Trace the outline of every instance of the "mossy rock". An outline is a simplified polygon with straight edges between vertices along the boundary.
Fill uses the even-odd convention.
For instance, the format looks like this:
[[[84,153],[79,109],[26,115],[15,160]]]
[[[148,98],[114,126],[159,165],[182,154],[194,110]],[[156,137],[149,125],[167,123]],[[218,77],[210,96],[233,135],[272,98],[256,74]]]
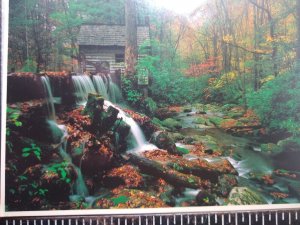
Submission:
[[[210,149],[214,151],[219,151],[219,147],[217,143],[217,140],[214,138],[208,135],[204,136],[199,137],[201,138],[201,142],[203,143],[206,148],[206,149]]]
[[[224,120],[223,118],[219,117],[210,117],[209,120],[211,123],[218,127],[220,127]]]
[[[195,119],[194,118],[193,123],[198,124],[204,125],[208,126],[211,125],[210,121],[208,119],[201,117],[199,117]]]
[[[282,140],[277,143],[279,147],[281,147],[285,152],[285,150],[300,151],[300,137],[289,137],[289,138]]]
[[[164,120],[163,119],[162,124],[165,128],[166,127],[172,131],[177,130],[182,128],[182,127],[181,123],[176,120],[172,118],[168,118]]]
[[[169,135],[175,142],[183,140],[185,137],[185,136],[181,134],[176,132],[177,133],[169,133]]]
[[[264,200],[262,196],[258,193],[246,187],[236,187],[231,190],[228,200],[230,206],[231,205],[252,205],[267,204],[266,200]]]
[[[261,144],[260,146],[261,150],[263,153],[272,154],[276,154],[282,152],[283,148],[273,143],[269,143],[265,144]]]

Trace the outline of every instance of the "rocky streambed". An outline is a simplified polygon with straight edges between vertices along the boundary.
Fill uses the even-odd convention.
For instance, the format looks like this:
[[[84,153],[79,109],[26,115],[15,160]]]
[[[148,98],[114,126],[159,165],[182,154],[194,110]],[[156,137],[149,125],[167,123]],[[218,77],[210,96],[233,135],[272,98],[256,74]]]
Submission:
[[[92,209],[125,208],[145,208],[187,206],[201,206],[239,204],[258,204],[299,202],[299,174],[296,168],[287,168],[277,163],[276,157],[286,152],[283,146],[290,146],[291,140],[284,144],[264,143],[256,138],[265,133],[254,113],[237,107],[221,107],[210,105],[195,105],[191,107],[172,107],[157,110],[155,119],[141,114],[105,104],[105,100],[101,96],[90,94],[85,107],[56,107],[57,114],[56,121],[49,121],[46,117],[46,105],[41,101],[33,101],[10,105],[8,115],[6,177],[6,210]],[[156,146],[147,144],[141,149],[132,147],[138,142],[132,129],[120,115],[125,114],[132,118],[142,128],[147,140]]]

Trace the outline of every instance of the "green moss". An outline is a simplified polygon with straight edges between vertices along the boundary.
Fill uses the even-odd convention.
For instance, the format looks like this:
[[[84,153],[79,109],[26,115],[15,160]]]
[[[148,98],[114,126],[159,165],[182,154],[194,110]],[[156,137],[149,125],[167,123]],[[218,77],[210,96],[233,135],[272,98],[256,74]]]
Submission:
[[[169,128],[171,130],[176,130],[181,128],[182,127],[181,123],[172,118],[168,118],[164,120],[163,120],[161,124],[165,127]]]
[[[112,198],[111,200],[114,204],[116,207],[118,204],[125,203],[130,199],[126,196],[124,195],[123,195],[119,196],[115,198]]]
[[[205,118],[201,117],[199,117],[195,119],[194,118],[193,123],[197,124],[201,124],[206,125],[210,122]]]
[[[189,152],[189,150],[185,148],[180,147],[176,147],[178,151],[182,153],[183,154],[188,154]]]
[[[222,122],[225,120],[219,117],[211,117],[210,116],[209,121],[218,127],[220,127],[222,123]]]

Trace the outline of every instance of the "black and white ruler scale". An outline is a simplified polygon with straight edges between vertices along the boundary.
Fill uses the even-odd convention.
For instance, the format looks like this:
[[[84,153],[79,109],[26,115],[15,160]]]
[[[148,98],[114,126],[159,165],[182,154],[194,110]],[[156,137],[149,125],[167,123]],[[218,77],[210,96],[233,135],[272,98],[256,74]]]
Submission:
[[[202,212],[188,213],[156,213],[117,215],[98,215],[62,216],[20,217],[8,217],[0,219],[1,225],[77,225],[300,225],[300,209],[291,209],[287,210],[268,210],[253,212],[255,211],[221,212]]]

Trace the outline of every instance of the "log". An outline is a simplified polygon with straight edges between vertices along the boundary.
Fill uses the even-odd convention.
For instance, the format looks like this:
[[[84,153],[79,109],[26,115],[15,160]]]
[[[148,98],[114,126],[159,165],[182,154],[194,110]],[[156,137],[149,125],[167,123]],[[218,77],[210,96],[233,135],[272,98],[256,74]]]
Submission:
[[[202,180],[202,179],[193,175],[189,175],[181,173],[175,170],[173,170],[164,165],[154,161],[131,154],[129,154],[129,162],[130,162],[138,167],[141,171],[141,172],[155,177],[164,179],[166,182],[174,186],[181,187],[185,187],[195,189],[203,188],[210,189],[211,184],[210,183],[210,182],[206,180]]]

